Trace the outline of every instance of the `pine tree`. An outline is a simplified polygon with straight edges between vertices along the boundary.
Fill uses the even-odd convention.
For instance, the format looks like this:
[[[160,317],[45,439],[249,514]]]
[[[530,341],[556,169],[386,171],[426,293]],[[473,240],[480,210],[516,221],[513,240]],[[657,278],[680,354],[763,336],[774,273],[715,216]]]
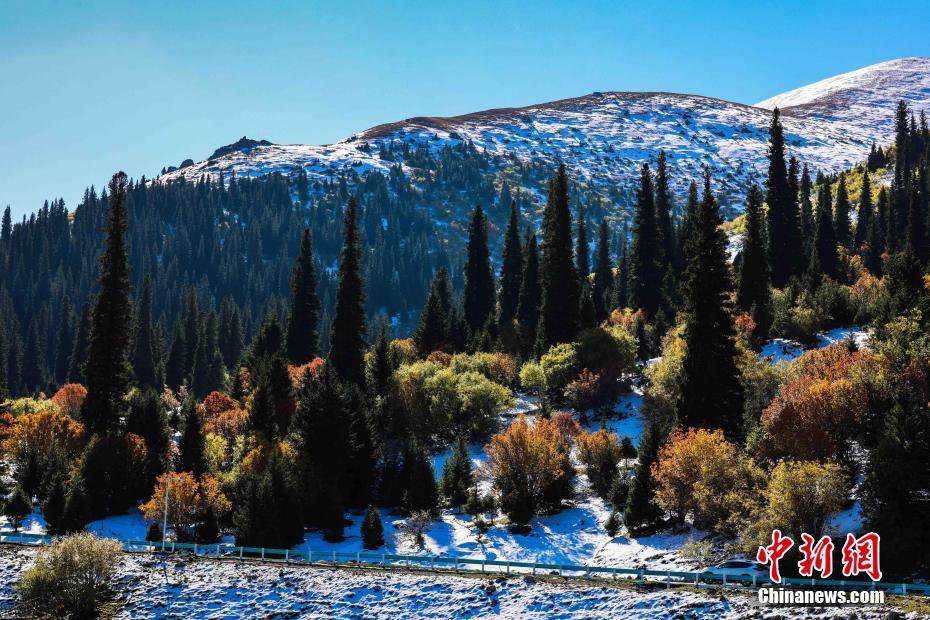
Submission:
[[[154,336],[151,316],[152,304],[152,281],[150,276],[146,275],[143,285],[143,290],[136,318],[136,331],[133,358],[133,365],[136,381],[141,388],[160,388],[154,356]]]
[[[11,209],[9,205],[4,210],[2,220],[2,224],[0,224],[0,242],[8,243],[11,237],[12,232]]]
[[[182,408],[183,429],[178,446],[179,452],[178,470],[191,472],[196,476],[200,476],[206,469],[206,465],[204,452],[205,448],[205,438],[203,433],[202,420],[195,401],[191,397],[184,401]]]
[[[13,395],[19,395],[22,391],[21,387],[22,367],[22,355],[21,342],[19,335],[16,331],[12,331],[10,335],[10,339],[7,345],[6,357],[7,373],[7,378],[6,383],[8,392]]]
[[[655,188],[655,216],[657,233],[660,249],[660,266],[664,269],[672,258],[674,253],[675,242],[672,223],[672,213],[674,209],[667,168],[667,156],[665,150],[660,150],[656,165]]]
[[[387,324],[382,322],[378,333],[378,337],[372,352],[373,361],[370,367],[369,382],[371,393],[376,396],[386,397],[390,387],[394,371],[394,366],[390,349]]]
[[[440,267],[433,280],[428,297],[413,336],[419,355],[425,356],[434,351],[448,349],[451,344],[450,332],[451,326],[451,286],[448,272],[445,267]]]
[[[107,431],[118,425],[124,396],[129,388],[131,372],[129,361],[130,329],[132,318],[128,261],[125,233],[127,226],[126,198],[127,176],[121,172],[114,175],[109,184],[109,206],[105,249],[101,259],[100,289],[92,315],[88,354],[84,372],[88,392],[81,413],[84,423],[91,432]]]
[[[65,504],[66,500],[65,480],[60,477],[56,477],[51,483],[42,506],[42,514],[48,526],[49,533],[54,534],[63,533]]]
[[[27,335],[27,339],[22,361],[22,383],[27,393],[32,394],[43,389],[46,382],[44,371],[46,365],[38,333],[37,320],[33,319],[30,323]]]
[[[802,244],[802,267],[810,255],[815,228],[814,227],[814,213],[813,204],[811,199],[812,191],[812,183],[808,166],[804,163],[800,184],[800,225]]]
[[[883,186],[879,191],[874,217],[867,232],[867,242],[868,248],[863,257],[865,264],[873,274],[880,275],[882,270],[882,254],[886,251],[887,245],[889,213],[888,202],[888,194]]]
[[[802,230],[800,196],[800,184],[801,186],[799,163],[796,157],[791,156],[788,161],[788,185],[789,207],[787,213],[786,221],[789,231],[795,236],[788,240],[790,251],[795,253],[792,262],[792,275],[802,275],[807,265],[807,259],[804,253],[805,241]]]
[[[73,310],[67,293],[62,299],[53,365],[53,378],[57,385],[64,384],[67,380],[70,358],[74,344],[73,321]],[[2,358],[3,349],[0,345],[0,358]]]
[[[173,390],[178,390],[185,381],[184,368],[186,353],[186,347],[184,339],[184,333],[181,326],[180,319],[176,324],[167,359],[165,365],[165,378],[167,386]]]
[[[153,389],[148,389],[143,392],[134,394],[130,402],[129,411],[126,422],[126,430],[139,436],[145,441],[147,465],[143,487],[151,488],[154,484],[156,477],[168,468],[168,460],[170,441],[166,411],[160,395]]]
[[[892,407],[886,415],[878,444],[871,453],[861,491],[862,505],[869,529],[882,534],[882,563],[886,571],[903,576],[926,568],[925,560],[930,552],[930,540],[925,525],[930,519],[930,506],[926,500],[930,467],[930,412],[927,407],[926,386],[907,385],[896,387]]]
[[[404,459],[404,475],[407,483],[403,501],[404,509],[411,513],[419,511],[425,511],[431,514],[435,513],[438,507],[438,490],[435,480],[435,476],[431,461],[423,448],[411,441],[405,450]]]
[[[201,318],[199,308],[197,290],[193,285],[188,291],[184,311],[181,318],[183,327],[184,345],[184,352],[183,379],[189,383],[192,375],[201,327]]]
[[[374,505],[369,505],[361,529],[364,548],[368,550],[375,550],[384,546],[383,525],[382,525],[380,513]]]
[[[299,254],[294,266],[291,281],[291,302],[287,334],[287,343],[288,357],[292,364],[301,365],[311,361],[317,354],[319,335],[318,331],[320,303],[316,290],[318,285],[312,250],[312,239],[309,227],[303,231]]]
[[[638,449],[638,461],[635,467],[633,479],[629,488],[629,493],[624,512],[624,522],[631,531],[642,530],[655,523],[661,516],[661,511],[655,503],[655,483],[652,477],[652,465],[656,461],[662,440],[658,429],[654,422],[645,427]]]
[[[224,381],[223,360],[218,345],[217,326],[218,318],[215,311],[211,311],[204,322],[202,321],[201,333],[198,337],[198,345],[192,370],[191,385],[192,394],[200,398],[205,398],[210,392],[222,390]]]
[[[531,353],[536,341],[540,306],[542,294],[539,272],[539,256],[535,234],[529,236],[525,249],[524,271],[522,276],[517,315],[519,326],[522,356],[526,357]]]
[[[548,199],[543,218],[543,231],[542,258],[540,264],[541,299],[536,347],[539,352],[547,351],[554,344],[573,341],[578,331],[580,294],[578,274],[573,261],[571,219],[568,203],[568,181],[564,165],[560,165],[557,173],[550,183]]]
[[[71,532],[82,531],[91,518],[90,503],[85,483],[82,476],[78,474],[72,478],[67,487],[64,509],[62,518],[61,529],[65,532]]]
[[[516,319],[522,283],[524,265],[522,244],[520,239],[519,222],[519,215],[515,201],[513,201],[507,228],[504,237],[500,283],[498,323],[502,328],[509,325]]]
[[[769,162],[768,175],[766,183],[766,200],[768,207],[768,227],[770,259],[773,285],[777,288],[783,288],[792,272],[792,265],[798,253],[792,251],[794,241],[790,235],[800,236],[796,218],[792,222],[790,189],[785,157],[785,141],[778,108],[775,108],[772,115],[768,156]]]
[[[32,511],[32,503],[30,498],[21,486],[16,485],[12,495],[3,505],[3,513],[7,518],[13,527],[14,531],[18,531],[22,522]]]
[[[850,211],[850,205],[845,178],[845,173],[841,172],[838,178],[834,210],[834,229],[837,243],[846,248],[851,248],[851,235],[850,233],[851,225],[849,213]]]
[[[581,298],[579,309],[579,321],[581,330],[586,330],[595,328],[598,324],[596,311],[594,303],[591,285],[586,280],[582,287]]]
[[[459,436],[456,440],[452,454],[445,464],[440,480],[439,492],[446,500],[450,506],[456,508],[461,506],[466,500],[468,491],[474,482],[471,460],[468,453],[468,447],[463,437]]]
[[[232,370],[236,368],[243,350],[243,340],[242,325],[239,310],[232,298],[227,297],[221,305],[218,340],[225,367]]]
[[[898,104],[895,117],[895,154],[894,175],[892,181],[892,198],[891,202],[892,224],[889,228],[890,233],[889,237],[896,242],[888,244],[890,250],[896,251],[902,249],[897,246],[906,241],[906,234],[909,212],[911,171],[912,167],[910,129],[908,123],[908,109],[906,104],[902,99]]]
[[[762,193],[754,183],[750,188],[746,207],[746,229],[742,252],[742,261],[736,297],[736,304],[739,309],[751,313],[756,324],[756,335],[763,339],[771,322],[770,278],[769,273],[767,239],[762,202]]]
[[[365,302],[361,269],[361,252],[358,225],[358,207],[354,197],[350,197],[345,213],[343,231],[343,241],[334,314],[331,330],[329,360],[341,381],[364,386],[364,353],[366,349],[366,321],[364,303]]]
[[[465,267],[465,284],[463,298],[464,317],[472,334],[477,336],[493,313],[495,304],[495,289],[493,273],[491,267],[487,233],[487,221],[479,204],[474,211],[468,233],[467,252],[467,259]]]
[[[607,319],[610,308],[610,295],[613,288],[613,267],[611,263],[609,241],[609,233],[606,221],[602,220],[599,229],[597,252],[592,294],[595,313],[597,322],[600,323]]]
[[[687,247],[688,267],[685,276],[685,319],[684,337],[686,348],[680,380],[680,395],[677,406],[678,418],[685,427],[700,426],[723,429],[729,438],[739,437],[743,406],[743,396],[739,372],[736,362],[737,354],[730,296],[732,288],[726,251],[726,237],[719,227],[722,222],[718,204],[711,191],[709,173],[705,173],[704,197],[695,217],[692,235]]]
[[[909,209],[907,229],[907,241],[906,250],[913,255],[919,264],[925,264],[928,254],[927,241],[927,220],[925,211],[922,207],[918,182],[915,178],[911,185],[912,189]]]
[[[837,247],[832,215],[830,186],[827,180],[819,175],[818,182],[820,187],[818,195],[816,222],[816,232],[813,245],[812,269],[819,269],[820,272],[834,280],[838,279],[838,268]]]
[[[590,272],[590,261],[585,218],[585,210],[583,204],[579,204],[577,211],[576,232],[576,248],[575,252],[576,262],[576,267],[579,277],[582,282],[586,281]]]
[[[301,386],[297,410],[294,417],[293,427],[298,439],[298,448],[303,480],[307,481],[303,503],[307,522],[325,527],[336,528],[341,526],[348,487],[347,472],[348,458],[351,452],[350,415],[345,391],[331,365],[326,363],[319,372]]]
[[[643,310],[649,320],[654,320],[659,309],[661,301],[661,284],[663,273],[660,263],[661,243],[655,214],[654,195],[651,172],[648,164],[644,164],[641,171],[640,187],[637,196],[630,267],[630,300],[634,307]]]
[[[870,180],[868,171],[864,169],[860,189],[860,197],[857,222],[853,246],[855,251],[861,251],[864,245],[868,240],[870,228],[873,226],[873,205],[872,201]]]

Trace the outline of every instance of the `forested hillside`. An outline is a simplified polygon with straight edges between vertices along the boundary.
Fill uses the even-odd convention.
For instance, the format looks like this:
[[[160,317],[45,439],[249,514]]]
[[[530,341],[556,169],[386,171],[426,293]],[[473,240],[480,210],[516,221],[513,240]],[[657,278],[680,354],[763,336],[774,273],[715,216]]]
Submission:
[[[676,198],[666,151],[641,166],[628,224],[607,216],[561,165],[553,171],[527,164],[521,175],[546,178],[545,206],[493,182],[493,160],[466,145],[421,153],[432,173],[425,180],[375,174],[312,188],[305,176],[148,184],[115,173],[105,193],[89,193],[72,215],[58,201],[23,223],[2,222],[2,374],[1,461],[13,480],[3,512],[15,527],[38,505],[50,532],[80,531],[91,521],[137,507],[150,525],[149,536],[215,542],[225,534],[248,546],[289,547],[300,544],[310,529],[332,542],[344,539],[347,511],[365,515],[360,534],[367,549],[386,545],[380,507],[399,512],[417,546],[441,511],[467,514],[478,541],[494,527],[525,533],[540,516],[557,514],[574,503],[581,484],[611,508],[604,530],[634,537],[683,526],[751,554],[773,529],[827,537],[830,518],[855,505],[869,528],[881,534],[886,574],[926,577],[930,486],[930,283],[929,272],[930,129],[902,100],[894,114],[895,142],[840,174],[819,174],[794,155],[777,109],[769,119],[766,174],[748,189],[739,250],[732,261],[710,169],[690,181],[686,201]],[[776,365],[757,351],[774,336],[811,344],[820,330],[854,322],[870,326],[868,348],[841,342]],[[635,380],[642,391],[643,431],[635,443],[606,430],[606,422]],[[518,394],[539,403],[533,419],[502,417]],[[441,230],[408,196],[445,207],[449,230]],[[468,446],[483,445],[487,464],[475,472]],[[430,455],[452,447],[438,480]],[[601,430],[582,429],[591,416],[604,420]],[[380,316],[400,317],[393,335]],[[165,509],[171,534],[160,529]]]

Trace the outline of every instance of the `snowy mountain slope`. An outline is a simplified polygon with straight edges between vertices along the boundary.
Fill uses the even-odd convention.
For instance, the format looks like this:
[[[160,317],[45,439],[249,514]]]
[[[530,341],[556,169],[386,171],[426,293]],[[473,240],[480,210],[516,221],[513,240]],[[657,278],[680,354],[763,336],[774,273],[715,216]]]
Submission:
[[[160,180],[223,175],[254,176],[276,171],[288,174],[304,167],[311,181],[333,179],[349,168],[362,175],[374,170],[385,173],[398,162],[410,176],[416,176],[409,162],[383,157],[382,147],[394,143],[441,151],[445,145],[467,141],[488,154],[499,156],[506,166],[530,162],[552,167],[563,161],[575,179],[605,195],[631,195],[642,163],[653,161],[658,150],[667,149],[675,191],[682,196],[690,180],[699,178],[704,165],[710,167],[721,203],[732,212],[739,210],[750,181],[761,181],[765,170],[766,143],[772,105],[786,106],[783,120],[790,153],[816,170],[837,171],[865,159],[873,142],[884,144],[892,140],[892,112],[898,99],[907,99],[917,111],[930,109],[930,58],[911,58],[879,64],[774,97],[754,107],[702,96],[667,93],[606,92],[526,107],[496,109],[454,117],[417,117],[368,129],[331,145],[317,146],[272,144],[244,139],[220,150],[209,159],[168,172]],[[543,187],[527,187],[530,192],[539,194]]]

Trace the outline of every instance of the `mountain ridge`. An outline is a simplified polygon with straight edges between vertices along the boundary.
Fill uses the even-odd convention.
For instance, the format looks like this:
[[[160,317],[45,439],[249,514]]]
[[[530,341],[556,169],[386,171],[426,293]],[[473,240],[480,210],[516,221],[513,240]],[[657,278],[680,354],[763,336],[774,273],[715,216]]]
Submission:
[[[789,152],[814,169],[832,173],[864,160],[873,143],[886,144],[891,141],[893,109],[899,99],[906,99],[916,113],[930,110],[930,58],[914,57],[880,63],[805,86],[759,102],[755,106],[694,94],[664,92],[598,91],[577,97],[520,107],[495,108],[449,117],[419,116],[373,126],[328,145],[272,144],[261,141],[236,149],[237,142],[217,150],[223,154],[161,175],[160,180],[225,175],[256,176],[273,172],[292,174],[303,168],[312,182],[337,179],[351,170],[362,176],[375,171],[386,175],[398,163],[407,175],[417,176],[416,165],[406,159],[383,159],[384,145],[401,143],[438,152],[450,144],[467,143],[502,160],[502,166],[532,163],[552,167],[564,162],[575,179],[616,203],[618,195],[632,197],[641,165],[652,162],[660,149],[668,152],[673,192],[682,197],[690,181],[699,178],[705,167],[713,171],[714,187],[726,212],[739,212],[749,184],[762,181],[771,111],[761,106],[787,103],[782,116]],[[533,195],[544,193],[544,186],[522,188]]]

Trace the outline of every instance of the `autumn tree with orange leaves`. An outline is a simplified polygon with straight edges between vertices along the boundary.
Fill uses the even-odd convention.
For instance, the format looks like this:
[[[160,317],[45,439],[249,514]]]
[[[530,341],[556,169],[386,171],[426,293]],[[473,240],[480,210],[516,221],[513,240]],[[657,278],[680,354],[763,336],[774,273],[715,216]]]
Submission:
[[[532,425],[522,414],[507,430],[494,436],[486,449],[494,486],[500,496],[501,506],[511,522],[519,526],[526,526],[534,514],[539,514],[558,506],[570,493],[574,470],[569,459],[569,446],[556,426],[547,419],[538,419]]]
[[[167,521],[180,536],[188,535],[192,528],[200,522],[209,510],[218,516],[225,515],[231,508],[231,503],[223,493],[219,482],[213,477],[207,474],[198,479],[189,472],[170,473],[171,479],[168,488],[168,504]],[[140,506],[144,518],[153,521],[159,521],[163,518],[166,481],[167,474],[162,474],[158,478],[151,498]]]

